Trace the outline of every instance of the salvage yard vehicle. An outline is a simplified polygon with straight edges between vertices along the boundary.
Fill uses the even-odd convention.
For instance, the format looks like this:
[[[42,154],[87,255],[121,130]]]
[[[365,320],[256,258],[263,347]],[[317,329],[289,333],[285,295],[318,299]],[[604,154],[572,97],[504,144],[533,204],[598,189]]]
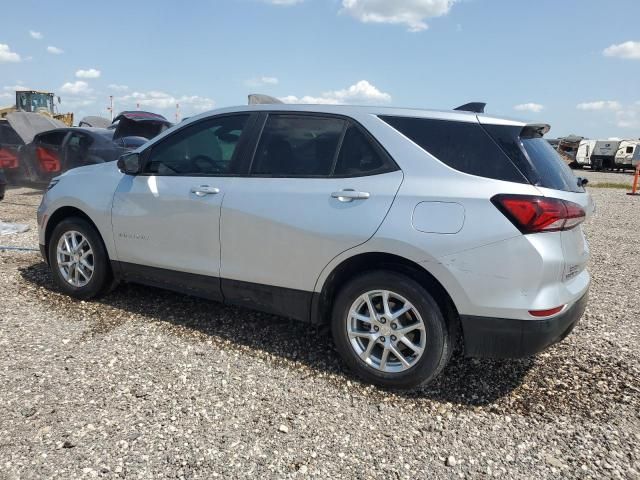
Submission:
[[[433,380],[446,365],[459,338],[467,356],[512,358],[532,355],[567,337],[585,311],[590,278],[586,269],[589,251],[580,223],[594,210],[590,195],[543,137],[550,126],[493,118],[477,107],[471,111],[440,111],[348,106],[264,104],[218,110],[188,119],[113,163],[76,168],[52,180],[38,210],[39,245],[60,290],[69,295],[84,300],[104,294],[116,281],[134,282],[252,308],[315,324],[330,323],[337,349],[347,365],[364,380],[387,387],[412,388]]]
[[[4,199],[7,182],[7,181],[2,168],[0,168],[0,201]]]
[[[592,169],[599,170],[604,170],[613,169],[615,164],[615,157],[619,147],[620,141],[606,140],[601,141],[596,141],[595,145],[591,154],[590,160]]]
[[[32,183],[41,184],[48,184],[53,177],[72,168],[117,160],[124,153],[134,149],[145,143],[147,139],[140,137],[126,137],[113,141],[113,132],[106,129],[73,127],[48,131],[37,135],[34,140],[22,149],[20,155],[20,161],[24,166],[26,173],[25,179]]]
[[[596,144],[596,140],[591,140],[585,139],[580,142],[578,148],[576,155],[576,162],[579,168],[586,166],[591,166],[591,156]]]
[[[640,141],[634,140],[625,140],[620,142],[615,158],[615,167],[624,171],[627,169],[634,169],[640,162]]]

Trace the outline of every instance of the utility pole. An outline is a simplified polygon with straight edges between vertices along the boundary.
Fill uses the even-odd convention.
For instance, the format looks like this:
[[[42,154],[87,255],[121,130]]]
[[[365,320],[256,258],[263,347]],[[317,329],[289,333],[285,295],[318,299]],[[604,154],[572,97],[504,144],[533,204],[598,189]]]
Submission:
[[[110,104],[108,108],[106,109],[110,111],[111,122],[112,120],[113,122],[114,112],[113,108],[114,108],[113,96],[110,96]]]
[[[178,103],[176,103],[176,110],[175,117],[176,123],[179,123],[180,121],[180,108]]]

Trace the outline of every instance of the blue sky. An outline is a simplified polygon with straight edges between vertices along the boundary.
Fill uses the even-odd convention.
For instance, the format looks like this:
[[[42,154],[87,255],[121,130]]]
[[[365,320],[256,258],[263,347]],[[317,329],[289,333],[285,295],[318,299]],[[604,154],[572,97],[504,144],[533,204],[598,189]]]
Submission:
[[[137,106],[173,117],[178,102],[184,116],[208,109],[246,103],[247,93],[262,92],[291,101],[364,103],[446,109],[471,101],[486,101],[490,113],[552,124],[551,137],[574,133],[591,137],[640,138],[640,32],[637,27],[640,10],[639,0],[547,0],[529,1],[497,0],[215,0],[188,2],[114,0],[107,2],[1,0],[0,11],[4,20],[0,35],[0,104],[11,104],[15,86],[52,90],[62,97],[61,111],[73,110],[78,118],[86,114],[107,115],[108,95],[116,97],[116,110]]]

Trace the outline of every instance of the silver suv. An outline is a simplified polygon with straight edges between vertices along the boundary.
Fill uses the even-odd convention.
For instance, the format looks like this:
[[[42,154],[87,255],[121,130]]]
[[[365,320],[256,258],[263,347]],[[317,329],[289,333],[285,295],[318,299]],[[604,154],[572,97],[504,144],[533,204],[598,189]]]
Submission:
[[[83,300],[103,294],[115,281],[134,282],[169,289],[230,304],[241,305],[316,324],[330,323],[338,352],[351,369],[368,382],[398,388],[412,388],[432,380],[447,363],[458,339],[468,356],[517,357],[532,355],[566,337],[585,310],[590,277],[585,269],[589,251],[580,225],[593,208],[589,194],[543,137],[549,127],[490,117],[478,112],[438,111],[341,106],[260,105],[216,110],[187,120],[115,162],[73,169],[52,181],[38,211],[40,248],[61,291]]]

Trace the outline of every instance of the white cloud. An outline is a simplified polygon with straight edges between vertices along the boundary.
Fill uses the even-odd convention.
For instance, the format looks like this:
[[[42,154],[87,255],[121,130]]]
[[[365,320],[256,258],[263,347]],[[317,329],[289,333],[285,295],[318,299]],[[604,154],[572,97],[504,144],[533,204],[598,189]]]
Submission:
[[[628,41],[620,44],[614,44],[606,48],[603,52],[604,55],[610,57],[617,57],[625,59],[640,59],[640,42],[632,41]]]
[[[387,103],[391,101],[391,95],[380,90],[366,80],[362,80],[345,89],[325,92],[318,97],[310,96],[299,97],[290,95],[280,99],[286,103],[311,104],[352,104],[356,103],[373,104]]]
[[[263,0],[267,3],[269,3],[273,5],[286,6],[290,6],[302,3],[305,0]]]
[[[30,36],[34,39],[39,40],[43,39],[43,36],[41,32],[33,31],[34,30],[29,30],[29,32]]]
[[[576,109],[589,111],[610,110],[614,111],[622,109],[621,104],[617,101],[606,101],[602,100],[600,101],[596,101],[580,103],[576,106]]]
[[[87,82],[79,80],[75,82],[68,82],[62,85],[59,89],[61,93],[76,95],[86,95],[92,93],[92,89],[89,86]]]
[[[49,46],[46,48],[47,52],[48,52],[52,54],[59,55],[65,52],[64,51],[64,50],[54,46]]]
[[[538,113],[542,111],[545,107],[542,105],[537,103],[529,102],[530,103],[525,103],[516,105],[514,106],[514,110],[519,111],[525,111],[529,112]]]
[[[20,55],[16,53],[11,51],[9,45],[5,44],[0,44],[0,63],[14,63],[22,61]]]
[[[404,25],[412,32],[424,31],[428,28],[425,19],[447,15],[456,0],[343,0],[341,12],[349,14],[358,20],[365,23],[382,23]]]
[[[275,77],[269,76],[261,76],[259,77],[253,78],[246,81],[245,84],[250,87],[256,87],[276,85],[279,83],[279,79]]]
[[[3,90],[7,92],[14,92],[20,90],[32,90],[32,89],[22,84],[18,84],[16,85],[5,86],[4,85]]]
[[[623,128],[627,128],[636,130],[640,129],[640,104],[637,103],[633,105],[620,110],[616,111],[616,117],[615,122],[618,127]]]
[[[109,84],[107,88],[110,90],[118,92],[123,92],[128,90],[130,88],[126,85],[112,84]]]
[[[81,69],[76,71],[75,75],[77,78],[81,78],[90,79],[99,78],[101,74],[101,71],[93,68],[92,68],[85,70]]]
[[[180,104],[180,110],[183,115],[188,115],[213,109],[215,107],[215,103],[211,98],[194,95],[187,95],[177,96],[165,92],[157,91],[140,92],[135,91],[130,94],[125,95],[115,98],[117,108],[121,110],[128,109],[135,109],[139,105],[141,109],[166,110],[175,111],[176,104]]]

